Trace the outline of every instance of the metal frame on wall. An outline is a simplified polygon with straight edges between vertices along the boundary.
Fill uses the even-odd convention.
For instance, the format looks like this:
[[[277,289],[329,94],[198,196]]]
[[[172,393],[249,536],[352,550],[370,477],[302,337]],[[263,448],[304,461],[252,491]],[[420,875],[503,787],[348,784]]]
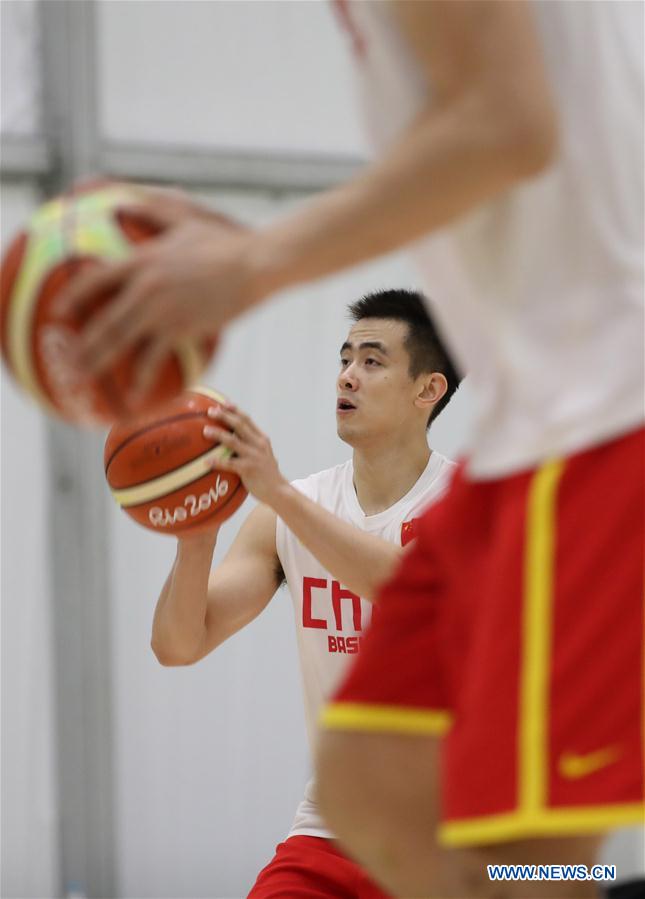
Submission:
[[[56,759],[59,820],[59,896],[117,897],[117,860],[115,856],[115,781],[112,716],[112,667],[109,556],[106,498],[101,467],[101,438],[52,421],[48,423],[50,559],[53,603],[53,675],[55,683]],[[101,138],[98,110],[96,0],[39,0],[39,14],[43,120],[41,134],[30,137],[3,135],[0,140],[0,175],[3,181],[38,182],[44,195],[56,194],[78,179],[99,173],[115,177],[173,183],[196,189],[233,188],[260,191],[311,191],[336,185],[351,176],[363,161],[349,156],[237,153],[193,148],[107,141]]]
[[[98,435],[86,433],[52,420],[46,429],[50,469],[49,520],[51,579],[55,612],[53,619],[53,648],[57,734],[56,762],[59,820],[59,866],[62,896],[116,896],[114,755],[112,717],[111,624],[106,497],[101,482],[102,441]],[[50,0],[40,4],[43,123],[55,166],[41,179],[46,193],[57,193],[70,183],[95,172],[98,159],[98,137],[95,4]]]
[[[0,148],[0,173],[3,181],[8,180],[21,180],[46,177],[54,168],[48,143],[41,137],[8,136],[1,137]]]

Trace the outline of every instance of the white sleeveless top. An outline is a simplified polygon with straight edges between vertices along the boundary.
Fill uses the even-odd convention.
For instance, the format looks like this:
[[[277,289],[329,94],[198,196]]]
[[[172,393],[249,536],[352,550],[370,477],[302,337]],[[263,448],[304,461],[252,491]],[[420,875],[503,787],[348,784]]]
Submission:
[[[477,410],[469,468],[474,477],[497,477],[606,440],[640,425],[644,417],[643,204],[643,3],[617,2],[532,2],[532,6],[559,115],[560,142],[557,160],[546,172],[522,184],[412,247],[431,298],[432,312],[465,372],[470,372]],[[393,21],[388,3],[347,0],[337,5],[350,30],[368,129],[377,149],[386,149],[412,120],[431,91]]]
[[[305,704],[305,715],[310,747],[314,745],[318,717],[323,705],[341,679],[353,657],[360,649],[360,643],[371,616],[371,603],[353,594],[335,581],[278,517],[276,527],[276,547],[293,603]],[[292,486],[333,514],[363,530],[396,544],[405,544],[411,531],[409,523],[418,518],[423,510],[444,493],[455,465],[434,450],[423,473],[408,493],[387,510],[370,516],[365,516],[357,500],[353,482],[353,465],[351,461],[294,482]],[[309,781],[289,835],[332,836],[324,828],[316,809],[313,781]]]

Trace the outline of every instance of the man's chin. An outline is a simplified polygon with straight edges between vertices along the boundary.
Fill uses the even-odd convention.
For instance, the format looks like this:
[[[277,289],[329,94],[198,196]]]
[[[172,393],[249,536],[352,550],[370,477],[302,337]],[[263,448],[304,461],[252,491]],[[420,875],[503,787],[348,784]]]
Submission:
[[[337,422],[337,436],[344,442],[351,446],[353,446],[360,437],[359,431],[348,423],[343,421]]]

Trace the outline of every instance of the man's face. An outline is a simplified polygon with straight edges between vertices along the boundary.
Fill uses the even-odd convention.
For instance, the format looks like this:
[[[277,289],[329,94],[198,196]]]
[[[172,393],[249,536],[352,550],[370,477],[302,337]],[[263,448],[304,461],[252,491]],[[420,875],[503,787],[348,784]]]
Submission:
[[[340,438],[353,446],[363,442],[395,433],[408,434],[411,428],[425,428],[425,422],[414,402],[418,389],[409,372],[410,359],[404,343],[408,333],[408,325],[404,322],[386,319],[368,318],[358,322],[352,327],[340,352],[340,372],[337,381],[337,430]]]

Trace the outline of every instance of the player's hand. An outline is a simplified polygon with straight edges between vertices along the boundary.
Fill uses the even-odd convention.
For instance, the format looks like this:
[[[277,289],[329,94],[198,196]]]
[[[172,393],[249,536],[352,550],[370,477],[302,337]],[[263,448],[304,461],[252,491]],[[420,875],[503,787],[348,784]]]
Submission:
[[[238,474],[248,492],[261,502],[271,506],[277,493],[287,482],[281,473],[273,453],[270,440],[247,415],[241,412],[233,405],[228,404],[224,407],[211,407],[207,413],[214,423],[204,426],[204,436],[220,443],[232,450],[235,455],[226,460],[214,462],[212,467]]]
[[[190,215],[160,236],[143,244],[127,259],[121,262],[104,263],[85,270],[72,280],[61,299],[58,310],[61,315],[80,311],[98,296],[112,293],[116,294],[111,302],[90,318],[79,339],[76,349],[77,363],[87,375],[97,375],[111,366],[125,353],[145,340],[148,346],[139,363],[137,378],[139,386],[149,383],[168,352],[177,341],[187,337],[200,338],[215,336],[227,322],[261,299],[251,265],[254,231],[219,219]]]
[[[246,226],[234,219],[203,204],[196,201],[187,193],[179,189],[137,183],[133,184],[127,183],[126,187],[133,196],[133,202],[121,207],[121,211],[161,231],[178,226],[192,219],[218,224],[239,230],[244,230]]]

